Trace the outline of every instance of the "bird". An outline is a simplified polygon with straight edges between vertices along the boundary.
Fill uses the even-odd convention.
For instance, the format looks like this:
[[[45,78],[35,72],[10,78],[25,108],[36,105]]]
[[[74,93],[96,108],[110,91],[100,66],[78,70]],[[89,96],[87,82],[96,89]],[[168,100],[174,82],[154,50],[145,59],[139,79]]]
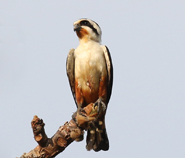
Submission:
[[[87,18],[83,18],[78,20],[73,23],[73,28],[77,35],[79,40],[79,46],[75,49],[71,49],[68,54],[66,64],[66,69],[69,82],[73,97],[77,106],[78,111],[82,110],[86,106],[91,103],[98,107],[99,114],[97,120],[93,122],[88,126],[90,126],[87,131],[86,145],[86,149],[89,150],[93,149],[96,152],[101,150],[105,151],[109,150],[109,142],[106,130],[105,123],[105,115],[107,110],[107,106],[111,97],[113,81],[113,68],[111,56],[108,47],[104,45],[101,45],[101,40],[102,32],[100,26],[94,21]]]

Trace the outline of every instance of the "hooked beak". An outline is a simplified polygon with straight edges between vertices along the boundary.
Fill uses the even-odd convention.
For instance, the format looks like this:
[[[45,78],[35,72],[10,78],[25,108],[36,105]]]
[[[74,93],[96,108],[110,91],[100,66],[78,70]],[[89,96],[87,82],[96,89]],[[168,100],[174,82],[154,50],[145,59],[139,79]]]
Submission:
[[[75,25],[74,26],[74,31],[80,31],[81,30],[81,26],[77,24]]]

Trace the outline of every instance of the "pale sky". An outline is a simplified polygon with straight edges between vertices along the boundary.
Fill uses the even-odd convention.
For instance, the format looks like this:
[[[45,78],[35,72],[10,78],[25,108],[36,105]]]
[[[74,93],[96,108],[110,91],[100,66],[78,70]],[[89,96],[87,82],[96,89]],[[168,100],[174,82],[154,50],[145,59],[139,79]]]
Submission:
[[[106,152],[102,151],[97,153],[93,151],[86,151],[85,147],[86,143],[85,139],[81,142],[75,142],[68,146],[65,151],[58,155],[57,158],[68,157],[77,157],[100,158],[104,157],[109,158],[185,158],[185,8],[185,1],[181,0],[139,0],[120,1],[98,0],[78,0],[74,1],[68,0],[0,0],[0,113],[0,138],[1,142],[0,149],[0,155],[4,158],[11,158],[20,157],[24,152],[28,152],[38,145],[34,140],[30,123],[34,115],[37,115],[45,121],[45,129],[48,137],[52,137],[61,125],[70,120],[72,115],[76,110],[76,106],[73,99],[66,74],[66,58],[70,49],[78,47],[78,39],[73,29],[73,22],[81,18],[89,18],[97,22],[100,26],[102,30],[102,44],[107,45],[111,53],[114,69],[114,79],[112,96],[107,110],[106,121],[107,130],[110,143],[110,149]]]

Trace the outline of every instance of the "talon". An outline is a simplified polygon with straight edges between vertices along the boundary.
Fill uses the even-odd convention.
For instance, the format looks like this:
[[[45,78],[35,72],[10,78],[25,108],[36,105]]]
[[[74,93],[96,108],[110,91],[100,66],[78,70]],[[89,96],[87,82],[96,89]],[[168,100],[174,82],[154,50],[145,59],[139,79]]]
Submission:
[[[98,109],[97,110],[99,114],[103,111],[103,113],[106,109],[106,105],[102,100],[100,97],[94,104],[94,107],[96,107],[97,105]]]
[[[78,108],[77,111],[77,113],[81,115],[86,117],[86,113],[84,109],[82,108]]]
[[[80,109],[81,114],[82,113],[85,113],[86,115],[86,111],[84,109]]]

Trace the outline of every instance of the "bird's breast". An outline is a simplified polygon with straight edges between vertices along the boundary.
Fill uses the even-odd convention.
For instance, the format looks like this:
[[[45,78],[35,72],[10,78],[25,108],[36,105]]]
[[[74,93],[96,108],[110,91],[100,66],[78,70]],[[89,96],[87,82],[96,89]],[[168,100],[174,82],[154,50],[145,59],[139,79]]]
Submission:
[[[80,88],[84,91],[95,92],[97,93],[99,88],[99,83],[102,75],[106,76],[107,74],[105,61],[103,51],[101,48],[102,47],[96,47],[89,49],[90,48],[85,49],[84,47],[75,50],[75,79],[78,83],[78,87]]]

